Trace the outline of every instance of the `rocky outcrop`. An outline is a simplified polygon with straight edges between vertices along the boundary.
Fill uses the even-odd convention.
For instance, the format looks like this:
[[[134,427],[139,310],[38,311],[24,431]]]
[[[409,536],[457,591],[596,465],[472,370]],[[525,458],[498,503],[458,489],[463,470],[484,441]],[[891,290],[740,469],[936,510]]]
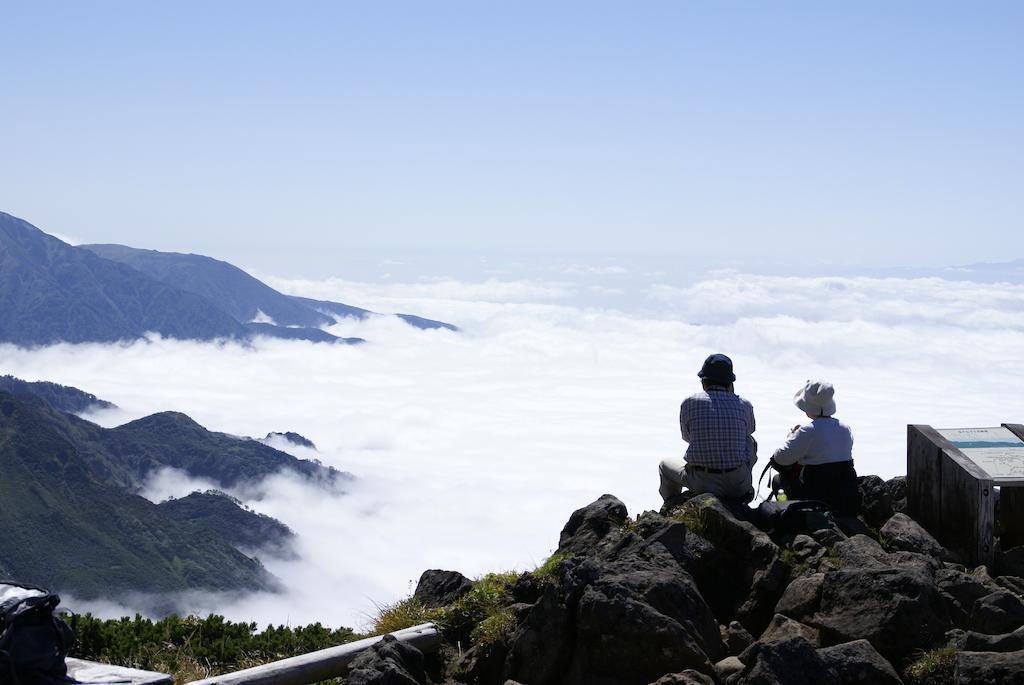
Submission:
[[[537,571],[507,578],[496,607],[477,607],[475,585],[459,573],[433,570],[423,574],[414,598],[442,612],[479,611],[470,618],[477,626],[447,632],[452,642],[445,682],[490,685],[666,685],[698,683],[720,685],[899,683],[921,682],[918,671],[940,668],[956,682],[1015,683],[1024,669],[1024,578],[981,567],[971,570],[955,563],[935,539],[901,510],[906,494],[906,480],[861,479],[861,488],[868,511],[859,519],[800,534],[769,535],[753,524],[749,509],[705,495],[682,497],[661,512],[645,512],[631,520],[624,504],[609,494],[574,512],[561,532],[556,554]]]
[[[415,590],[413,597],[426,607],[433,608],[449,605],[462,597],[472,589],[473,583],[459,572],[433,569],[422,573]]]
[[[424,666],[424,656],[419,650],[390,636],[385,636],[383,640],[377,643],[354,659],[346,679],[347,685],[426,685],[427,678]]]
[[[986,652],[962,652],[957,655],[954,677],[954,682],[960,685],[977,685],[981,684],[1004,685],[1024,685],[1024,651],[993,654]]]

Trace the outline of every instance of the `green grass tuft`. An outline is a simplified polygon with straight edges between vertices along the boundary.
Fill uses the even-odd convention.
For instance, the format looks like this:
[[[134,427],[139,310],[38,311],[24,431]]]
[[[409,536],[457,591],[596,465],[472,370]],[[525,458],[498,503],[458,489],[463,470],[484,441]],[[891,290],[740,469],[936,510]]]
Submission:
[[[538,581],[544,583],[558,583],[560,576],[560,568],[562,563],[572,555],[566,552],[552,554],[544,562],[533,571],[531,575]]]
[[[510,636],[516,627],[516,618],[510,607],[504,607],[492,613],[482,620],[472,631],[470,637],[474,646],[483,648],[501,642]]]
[[[953,682],[955,663],[956,649],[952,647],[944,647],[923,653],[922,655],[904,669],[903,678],[906,685],[946,685]]]
[[[380,635],[400,630],[424,623],[436,621],[436,616],[439,610],[426,608],[418,599],[410,597],[388,605],[376,605],[376,614],[373,619],[371,635]]]

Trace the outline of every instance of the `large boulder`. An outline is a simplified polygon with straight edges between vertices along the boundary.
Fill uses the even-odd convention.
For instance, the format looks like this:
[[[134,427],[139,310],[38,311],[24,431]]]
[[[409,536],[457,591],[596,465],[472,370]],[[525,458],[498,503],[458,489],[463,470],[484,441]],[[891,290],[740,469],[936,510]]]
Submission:
[[[753,636],[737,621],[732,621],[723,633],[724,640],[727,653],[732,656],[737,656],[754,642]]]
[[[647,684],[663,674],[692,669],[709,674],[713,673],[713,663],[723,656],[718,624],[690,576],[680,567],[661,544],[640,545],[627,543],[594,565],[596,575],[586,578],[575,611],[575,643],[565,683]]]
[[[862,514],[866,522],[875,528],[880,528],[893,514],[892,496],[887,483],[874,474],[858,478],[862,502]]]
[[[1011,592],[1020,597],[1024,597],[1024,578],[1010,575],[1002,575],[995,578],[996,584],[1000,587]]]
[[[957,654],[955,663],[954,682],[960,685],[1024,685],[1024,651],[1019,651],[1003,653],[973,652],[965,651]]]
[[[946,567],[938,570],[936,574],[936,584],[945,603],[951,619],[955,625],[963,627],[967,625],[969,616],[976,600],[989,594],[999,588],[993,583],[987,583],[972,575],[958,569]]]
[[[892,500],[892,504],[893,508],[896,513],[905,513],[907,509],[908,489],[906,476],[898,476],[886,481]]]
[[[387,635],[379,642],[357,656],[352,662],[346,680],[347,685],[426,685],[427,679],[424,667],[424,656],[418,649],[391,636]]]
[[[946,558],[948,554],[941,544],[929,533],[915,521],[905,514],[897,513],[891,516],[880,531],[880,537],[886,541],[886,547],[891,551],[906,551],[924,554],[937,558]]]
[[[825,644],[837,644],[865,638],[889,661],[898,661],[912,649],[928,648],[940,644],[950,624],[944,603],[936,586],[933,567],[917,559],[918,554],[906,559],[891,554],[894,559],[891,565],[870,560],[862,566],[844,566],[838,570],[826,573],[822,579],[820,600],[815,616],[804,619],[808,624],[820,628]]]
[[[743,520],[713,495],[701,494],[691,499],[682,506],[679,514],[694,533],[693,537],[708,544],[692,549],[694,561],[691,571],[704,597],[722,624],[737,619],[753,634],[761,634],[775,613],[775,606],[782,594],[789,578],[790,567],[782,560],[781,550],[768,535],[749,522]]]
[[[781,641],[798,636],[802,637],[816,647],[820,644],[820,635],[818,630],[780,614],[776,614],[769,625],[762,634],[758,641],[764,643]]]
[[[993,635],[971,631],[958,631],[960,635],[956,645],[962,650],[967,651],[990,652],[1006,652],[1024,650],[1024,625],[1011,632],[1003,634]]]
[[[893,667],[867,640],[861,639],[817,650],[820,657],[835,670],[842,685],[902,685],[902,681]]]
[[[763,643],[755,643],[738,657],[744,664],[744,669],[728,678],[727,685],[839,685],[841,681],[835,669],[819,653],[811,644],[801,637],[794,637],[779,642]]]
[[[681,673],[690,669],[712,676],[713,666],[724,654],[718,623],[680,559],[688,559],[685,525],[652,513],[643,515],[634,527],[641,535],[626,530],[626,509],[615,499],[607,496],[573,514],[561,537],[560,551],[573,555],[559,565],[557,582],[545,585],[544,594],[510,637],[502,677],[536,685],[558,684],[605,684],[646,685],[668,673]]]
[[[976,600],[972,608],[969,619],[969,626],[971,630],[992,635],[1007,633],[1015,630],[1024,625],[1024,603],[1014,594],[1005,590],[999,590]]]
[[[1024,577],[1024,544],[999,553],[996,557],[995,562],[995,571],[1000,575],[1008,575],[1020,577]]]
[[[694,560],[690,549],[687,543],[688,532],[686,526],[681,522],[664,516],[652,511],[646,511],[638,518],[635,527],[637,533],[646,540],[652,543],[656,542],[661,544],[670,552],[677,562],[688,568],[692,565]]]
[[[504,667],[506,675],[527,683],[541,685],[548,683],[557,683],[566,669],[572,654],[575,635],[574,605],[571,609],[566,598],[562,597],[553,585],[546,585],[541,599],[536,603],[524,622],[511,639],[511,647]]]
[[[586,554],[593,553],[596,547],[613,531],[621,527],[628,517],[626,506],[617,498],[606,493],[594,502],[573,512],[560,534],[559,545],[556,553],[573,553]]]
[[[434,569],[422,572],[414,592],[413,597],[425,606],[432,608],[446,606],[461,598],[472,589],[473,583],[459,572]]]
[[[820,606],[823,586],[825,581],[825,573],[819,573],[799,577],[789,584],[776,606],[776,612],[802,622],[816,615]]]

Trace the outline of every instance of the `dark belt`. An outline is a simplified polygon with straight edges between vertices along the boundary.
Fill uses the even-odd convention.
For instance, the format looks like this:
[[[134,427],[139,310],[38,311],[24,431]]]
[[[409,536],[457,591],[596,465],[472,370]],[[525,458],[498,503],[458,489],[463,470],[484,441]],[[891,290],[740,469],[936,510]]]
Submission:
[[[732,472],[740,468],[740,466],[724,469],[711,468],[691,463],[687,463],[685,467],[712,474],[723,474]]]

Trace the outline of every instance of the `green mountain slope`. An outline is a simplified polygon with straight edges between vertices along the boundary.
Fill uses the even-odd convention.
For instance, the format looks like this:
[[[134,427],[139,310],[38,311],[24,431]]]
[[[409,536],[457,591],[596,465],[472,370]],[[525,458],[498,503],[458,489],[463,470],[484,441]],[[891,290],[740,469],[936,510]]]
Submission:
[[[247,508],[238,500],[220,491],[210,490],[205,492],[194,492],[185,497],[171,499],[159,504],[159,509],[166,515],[198,532],[211,531],[219,534],[235,547],[243,550],[264,551],[279,556],[292,556],[289,546],[296,536],[290,528],[276,519],[253,511]]]
[[[80,246],[104,258],[128,265],[163,283],[170,284],[207,299],[240,323],[252,322],[260,313],[269,317],[279,326],[314,327],[334,323],[333,319],[292,300],[231,264],[205,256],[140,249],[114,244],[92,244]]]
[[[256,481],[284,470],[290,470],[328,487],[337,487],[351,478],[350,474],[287,454],[255,440],[207,430],[185,414],[174,412],[161,412],[111,429],[107,429],[73,415],[58,411],[39,400],[36,409],[39,422],[74,446],[79,456],[95,478],[109,485],[131,489],[138,487],[155,470],[165,467],[180,469],[192,477],[214,481],[219,487],[228,488],[247,481]]]
[[[39,400],[28,400],[0,392],[0,566],[11,576],[90,598],[130,591],[163,593],[189,589],[228,590],[263,590],[275,587],[275,581],[256,560],[245,556],[214,531],[198,531],[167,516],[153,503],[96,479],[74,444],[53,428],[52,410]]]
[[[364,318],[374,312],[342,303],[316,300],[282,294],[232,264],[201,255],[187,254],[140,249],[114,244],[92,244],[79,246],[104,258],[130,266],[161,282],[178,287],[204,298],[232,316],[238,323],[249,324],[261,314],[272,319],[278,330],[269,330],[265,322],[256,332],[287,338],[286,330],[303,330],[281,328],[289,325],[315,329],[305,333],[303,339],[318,340],[315,334],[329,335],[321,331],[316,331],[316,327],[334,323],[340,317]],[[443,328],[458,330],[453,325],[408,314],[396,314],[413,327],[426,329]]]
[[[112,341],[137,338],[150,331],[181,339],[209,339],[247,336],[245,329],[236,321],[203,298],[158,281],[126,265],[101,258],[89,251],[71,246],[10,215],[0,212],[0,340],[25,345],[59,342]]]
[[[32,396],[40,398],[50,406],[63,412],[78,413],[93,410],[115,408],[114,404],[98,398],[94,395],[69,386],[65,386],[45,381],[29,382],[16,378],[10,375],[0,376],[0,390],[21,397]]]

